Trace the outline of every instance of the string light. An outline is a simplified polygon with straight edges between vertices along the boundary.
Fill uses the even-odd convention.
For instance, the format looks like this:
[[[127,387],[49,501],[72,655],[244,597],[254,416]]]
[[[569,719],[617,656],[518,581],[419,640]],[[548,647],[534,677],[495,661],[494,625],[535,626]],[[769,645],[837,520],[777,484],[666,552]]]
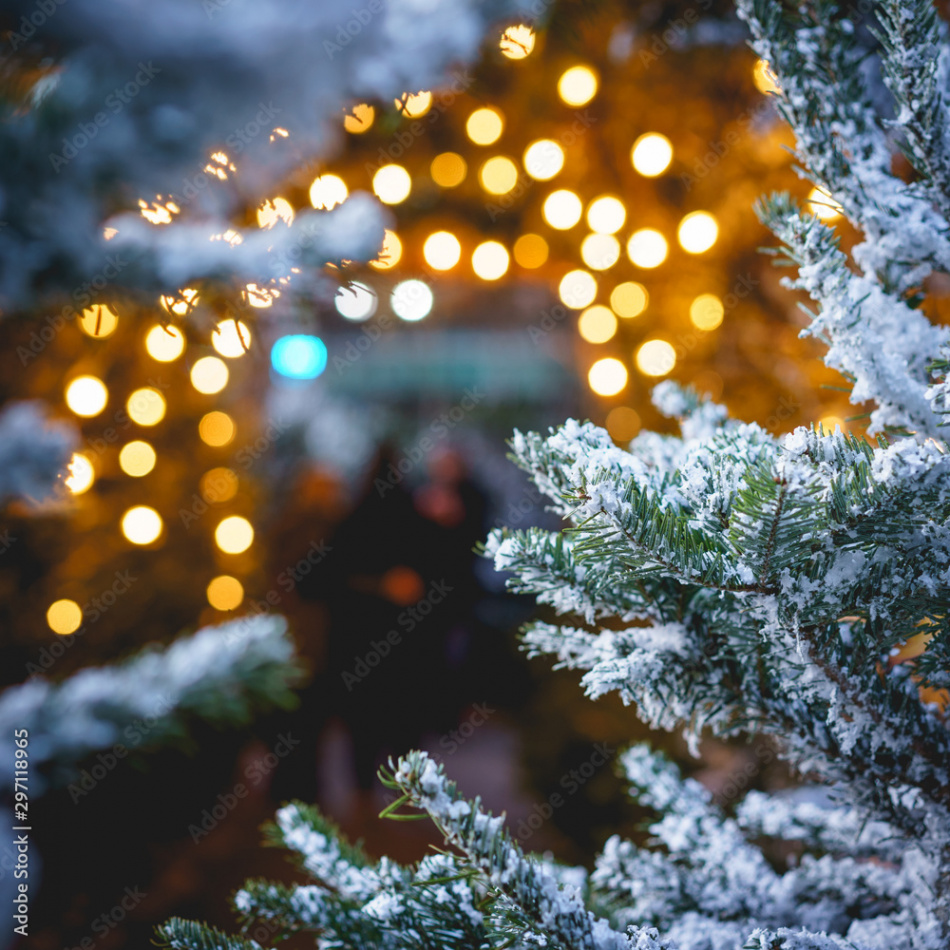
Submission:
[[[677,234],[678,240],[682,248],[689,253],[696,254],[702,253],[710,249],[716,242],[719,230],[717,221],[713,215],[705,211],[696,211],[686,215],[680,223]]]
[[[182,355],[185,348],[185,339],[181,330],[174,326],[168,326],[156,325],[149,330],[145,339],[146,352],[154,359],[160,362],[172,362]]]
[[[390,301],[393,312],[402,319],[409,322],[416,322],[425,318],[432,309],[434,299],[431,289],[423,281],[416,279],[409,279],[401,282],[395,286],[392,292]]]
[[[617,318],[608,307],[601,305],[596,305],[585,309],[578,319],[578,330],[581,337],[586,341],[593,344],[600,344],[608,341],[616,334],[618,326]]]
[[[461,256],[461,244],[455,235],[447,231],[438,231],[431,234],[426,240],[423,247],[423,254],[427,263],[433,268],[440,271],[450,270],[458,264]]]
[[[403,166],[396,164],[388,164],[378,169],[373,178],[372,185],[374,192],[383,203],[390,205],[398,204],[405,200],[411,192],[412,182],[409,173]]]
[[[498,110],[488,107],[483,107],[472,112],[466,123],[466,132],[471,141],[479,146],[491,145],[499,139],[504,127],[504,120],[502,115]]]
[[[772,72],[768,62],[760,58],[756,63],[753,70],[753,80],[756,87],[762,94],[779,94],[781,90],[776,78]]]
[[[606,426],[608,433],[616,442],[625,443],[633,439],[639,431],[641,423],[640,418],[634,409],[626,406],[617,406],[610,411],[606,419]]]
[[[615,265],[620,258],[621,250],[620,243],[613,235],[595,233],[586,236],[581,245],[581,256],[585,264],[593,270],[606,270]]]
[[[525,269],[535,269],[542,266],[547,261],[549,252],[547,242],[540,235],[529,233],[519,237],[514,246],[513,253],[516,262]]]
[[[624,225],[626,218],[626,209],[622,202],[614,196],[601,196],[590,203],[587,212],[587,221],[592,231],[608,235],[616,233]]]
[[[80,453],[74,453],[69,463],[69,475],[63,482],[72,495],[83,494],[91,488],[95,480],[95,471],[91,461],[88,457]]]
[[[582,211],[582,204],[579,198],[574,192],[564,189],[552,192],[545,200],[542,207],[542,214],[546,222],[553,228],[559,230],[568,230],[577,224],[581,217]]]
[[[528,175],[536,180],[545,181],[552,179],[564,168],[565,156],[563,148],[556,142],[550,139],[541,139],[533,142],[526,148],[523,154],[523,164]]]
[[[559,295],[561,300],[568,308],[581,310],[591,304],[597,295],[597,281],[589,272],[578,269],[567,273],[559,283]]]
[[[423,116],[428,112],[432,105],[433,97],[431,91],[421,91],[415,94],[405,93],[398,99],[394,100],[394,104],[399,111],[408,118],[418,118]]]
[[[316,178],[312,183],[309,190],[309,196],[312,206],[318,210],[330,210],[342,203],[348,196],[348,189],[345,182],[338,176],[331,174],[325,174]]]
[[[627,245],[627,254],[632,263],[641,268],[650,269],[657,267],[664,262],[668,253],[668,247],[665,237],[656,229],[645,228],[632,233]]]
[[[310,334],[291,334],[276,340],[271,351],[271,365],[278,374],[288,379],[299,380],[309,380],[317,378],[325,371],[328,358],[327,348],[323,340]]]
[[[164,397],[157,390],[150,387],[144,387],[132,392],[126,401],[126,407],[129,417],[136,423],[142,426],[154,426],[164,418],[166,411],[166,403]]]
[[[676,363],[676,356],[674,348],[667,341],[659,339],[652,339],[641,345],[636,354],[636,363],[639,370],[647,376],[658,377],[670,374]]]
[[[361,134],[369,130],[373,123],[375,118],[375,110],[372,105],[361,103],[353,106],[348,114],[344,115],[344,127],[346,131],[355,134]]]
[[[276,288],[270,287],[263,287],[255,283],[248,283],[242,293],[242,295],[249,305],[258,309],[265,309],[271,307],[275,299],[280,298],[280,292]]]
[[[251,346],[251,333],[246,324],[241,321],[230,318],[216,324],[211,336],[211,341],[214,348],[220,355],[229,358],[242,358]]]
[[[207,586],[206,594],[209,605],[220,611],[228,611],[236,609],[242,602],[244,598],[244,588],[239,580],[229,575],[221,575],[214,578]]]
[[[619,284],[612,290],[610,298],[610,306],[617,315],[624,318],[633,318],[639,316],[647,307],[649,300],[648,292],[640,283],[630,281]]]
[[[828,222],[838,219],[842,215],[839,207],[833,203],[831,196],[824,190],[818,187],[814,187],[809,194],[807,199],[808,203],[808,210],[822,220]]]
[[[557,88],[559,96],[568,105],[576,107],[582,106],[589,102],[595,95],[598,89],[599,81],[597,74],[587,66],[576,66],[568,69],[560,77]]]
[[[710,331],[715,329],[721,325],[724,315],[724,307],[722,302],[716,295],[707,293],[697,296],[691,303],[689,313],[691,321],[699,330]]]
[[[163,523],[161,517],[156,510],[148,506],[136,506],[127,510],[121,520],[121,529],[124,536],[132,543],[138,545],[146,545],[155,541],[160,535],[163,529]]]
[[[645,177],[656,177],[663,173],[669,166],[673,157],[673,146],[667,137],[659,133],[646,133],[636,140],[631,151],[631,161],[634,168],[637,172]]]
[[[204,500],[210,503],[222,503],[231,500],[237,493],[239,486],[238,476],[231,469],[224,467],[217,467],[204,473],[199,483],[199,489]]]
[[[360,282],[351,282],[350,284],[340,287],[336,293],[334,304],[339,314],[349,320],[360,322],[367,320],[374,314],[377,308],[378,300],[376,292],[370,287]]]
[[[224,518],[215,529],[215,542],[221,551],[230,554],[239,554],[247,550],[253,542],[254,536],[254,529],[248,520],[240,516],[235,515]]]
[[[231,417],[224,412],[215,410],[204,415],[199,422],[199,436],[204,443],[213,447],[221,447],[230,443],[234,438],[236,427]]]
[[[457,186],[465,179],[467,172],[467,163],[462,156],[454,152],[445,152],[435,156],[430,165],[430,175],[435,183],[444,188],[449,188]]]
[[[153,470],[157,458],[155,450],[148,442],[140,440],[134,440],[123,446],[119,454],[119,465],[123,472],[132,477],[143,477]]]
[[[491,194],[506,194],[514,188],[518,180],[518,168],[512,160],[503,156],[496,156],[487,160],[482,166],[479,172],[479,179],[483,188]]]
[[[387,270],[395,266],[402,257],[402,243],[397,234],[386,228],[378,257],[374,260],[369,262],[370,266],[377,270]]]
[[[486,241],[477,246],[472,255],[472,267],[477,276],[484,280],[489,281],[497,280],[508,271],[510,259],[507,249],[497,241]]]
[[[288,226],[293,222],[295,215],[294,209],[286,199],[278,196],[272,200],[266,200],[256,212],[259,227],[270,230],[279,220],[284,222]]]
[[[193,365],[190,375],[192,386],[200,393],[208,395],[217,393],[224,389],[228,382],[229,372],[226,364],[217,357],[208,356],[200,359]]]
[[[178,292],[178,296],[163,295],[159,298],[159,302],[163,309],[170,314],[181,317],[185,316],[196,306],[199,301],[199,296],[197,290],[193,288],[185,288]]]
[[[78,321],[81,330],[88,336],[99,339],[110,336],[115,330],[118,324],[118,317],[106,304],[97,304],[82,311]]]
[[[603,358],[595,362],[591,367],[588,374],[588,381],[591,388],[596,394],[603,396],[614,396],[626,387],[628,380],[628,372],[623,363],[614,358]]]
[[[504,56],[513,60],[520,60],[525,58],[533,51],[536,40],[534,31],[528,26],[523,24],[508,27],[504,31],[499,42],[499,48]]]
[[[76,602],[70,599],[59,599],[50,604],[46,613],[46,620],[51,630],[55,633],[61,635],[69,635],[76,631],[81,625],[83,616],[81,608]]]
[[[89,375],[84,375],[78,377],[68,384],[65,394],[65,398],[67,405],[72,412],[78,416],[88,418],[96,416],[104,409],[108,399],[108,390],[102,381],[96,377]]]

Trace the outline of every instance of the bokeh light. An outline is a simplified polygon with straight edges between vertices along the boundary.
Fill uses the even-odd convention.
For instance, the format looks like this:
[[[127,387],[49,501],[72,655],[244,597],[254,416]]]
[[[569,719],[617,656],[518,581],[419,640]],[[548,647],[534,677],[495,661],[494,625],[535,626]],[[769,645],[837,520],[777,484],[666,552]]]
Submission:
[[[157,457],[155,450],[148,442],[141,440],[133,440],[122,447],[119,454],[119,465],[123,472],[132,477],[143,477],[152,471],[156,463]]]
[[[609,195],[599,197],[591,202],[587,211],[587,221],[592,231],[603,234],[614,234],[624,225],[626,218],[626,208],[618,198]]]
[[[164,418],[166,411],[166,401],[159,391],[150,387],[143,387],[132,392],[126,401],[126,407],[129,417],[137,424],[143,426],[154,426]]]
[[[487,160],[481,167],[479,173],[479,179],[483,189],[491,194],[506,194],[514,188],[518,180],[518,168],[512,160],[503,156],[496,156]]]
[[[118,317],[111,308],[104,304],[96,304],[83,310],[78,321],[81,331],[92,338],[104,338],[110,336],[115,330],[118,324]]]
[[[361,103],[353,106],[349,112],[344,117],[344,127],[346,131],[355,134],[361,134],[369,130],[375,119],[375,110],[373,106],[365,103]]]
[[[163,527],[163,523],[160,515],[156,510],[148,506],[141,505],[129,508],[121,518],[121,530],[124,536],[132,543],[138,545],[146,545],[155,541],[161,534]]]
[[[318,337],[307,334],[291,334],[279,338],[274,344],[271,351],[271,364],[276,373],[288,379],[301,380],[315,379],[323,373],[327,364],[328,355],[325,343]]]
[[[220,355],[229,358],[242,358],[251,346],[251,332],[244,322],[230,318],[217,323],[211,335],[211,341],[214,348]]]
[[[486,241],[477,246],[472,255],[472,267],[477,276],[484,280],[490,281],[499,279],[507,272],[510,260],[508,251],[502,244],[496,241]]]
[[[807,199],[809,211],[823,221],[828,222],[838,219],[841,215],[840,209],[826,191],[818,187],[814,187],[810,192]]]
[[[278,196],[272,200],[267,200],[257,210],[257,220],[260,227],[266,229],[273,228],[279,220],[288,226],[293,222],[295,215],[294,209],[286,199]]]
[[[223,503],[232,499],[237,493],[239,486],[238,476],[231,469],[224,467],[216,467],[204,473],[199,483],[199,489],[204,500],[210,503]]]
[[[552,179],[563,169],[565,160],[564,150],[558,143],[550,139],[541,139],[533,142],[526,148],[523,154],[523,164],[528,175],[536,180],[545,181]]]
[[[206,594],[209,605],[220,611],[228,611],[236,609],[242,602],[244,598],[244,588],[239,580],[229,575],[221,575],[214,578],[207,586]]]
[[[68,466],[70,474],[65,478],[64,483],[67,489],[74,495],[83,494],[91,488],[95,480],[95,471],[91,461],[88,457],[80,453],[73,453]]]
[[[499,42],[499,47],[502,54],[511,60],[520,60],[526,58],[534,50],[536,39],[535,34],[529,25],[522,24],[510,26],[504,30]]]
[[[548,243],[540,235],[529,233],[521,236],[517,239],[513,248],[513,255],[517,263],[522,267],[528,269],[535,269],[542,266],[547,261],[549,253]]]
[[[619,284],[612,291],[610,297],[610,306],[617,315],[624,318],[633,318],[639,316],[647,307],[649,300],[647,289],[637,282],[630,281]]]
[[[242,294],[247,301],[249,305],[257,309],[265,309],[271,307],[275,299],[280,298],[280,291],[271,286],[261,286],[255,283],[248,283],[245,288]]]
[[[776,78],[772,72],[769,63],[765,60],[760,58],[756,62],[753,71],[753,80],[756,87],[762,94],[779,93],[781,91]]]
[[[653,339],[642,344],[636,352],[636,364],[639,370],[646,375],[654,377],[664,376],[671,372],[676,362],[676,355],[673,346],[665,340],[659,339]]]
[[[160,362],[172,362],[181,356],[185,348],[185,339],[181,330],[175,326],[167,325],[156,325],[149,330],[145,338],[145,346],[149,356]]]
[[[649,228],[645,228],[637,231],[632,234],[627,244],[627,254],[632,263],[641,268],[650,269],[657,267],[665,261],[668,253],[668,245],[666,239],[659,231]]]
[[[645,177],[656,177],[663,173],[669,166],[673,157],[673,146],[667,137],[659,133],[650,132],[640,136],[635,142],[631,151],[631,161],[634,168],[637,172]]]
[[[588,381],[591,388],[596,394],[603,396],[614,396],[626,387],[628,380],[628,371],[622,362],[615,358],[604,358],[595,362],[591,367],[588,374]]]
[[[215,542],[221,551],[230,554],[238,554],[247,550],[253,542],[254,536],[254,529],[248,520],[241,516],[233,515],[225,518],[219,523],[215,530]]]
[[[309,190],[309,196],[312,206],[319,210],[330,210],[342,203],[348,196],[348,189],[344,181],[338,176],[331,174],[324,174],[316,178],[312,183]]]
[[[387,270],[395,266],[402,257],[402,243],[397,234],[386,228],[378,257],[374,260],[369,262],[370,266],[377,270]]]
[[[438,231],[431,234],[426,240],[423,247],[423,254],[426,261],[432,268],[441,271],[449,270],[458,264],[461,256],[461,244],[456,236],[448,231]]]
[[[641,426],[641,421],[637,412],[629,406],[619,406],[614,408],[608,413],[605,424],[609,435],[618,443],[626,443],[633,439],[639,431]]]
[[[401,282],[395,286],[391,294],[391,306],[394,313],[403,320],[410,322],[415,322],[424,319],[431,311],[434,301],[433,293],[426,283],[417,279],[410,279]]]
[[[681,247],[689,253],[696,254],[702,253],[710,249],[716,242],[719,232],[718,223],[713,215],[705,211],[696,211],[688,214],[682,219],[678,228],[677,236]]]
[[[581,337],[586,341],[593,344],[600,344],[608,341],[616,334],[618,326],[617,318],[608,307],[601,305],[595,305],[584,310],[578,319],[578,330]]]
[[[360,322],[367,320],[376,312],[378,301],[376,292],[366,284],[354,281],[349,284],[339,287],[335,296],[334,303],[336,309],[340,315],[349,320]]]
[[[178,292],[177,296],[165,295],[160,296],[159,302],[163,309],[170,314],[181,317],[185,316],[199,303],[199,297],[197,289],[193,288],[186,288]]]
[[[497,141],[503,132],[504,124],[503,116],[498,110],[488,107],[483,107],[472,112],[466,123],[466,132],[471,141],[478,145],[490,145]]]
[[[582,204],[580,199],[573,191],[562,189],[553,192],[545,199],[542,209],[542,213],[545,220],[551,227],[560,230],[567,230],[575,226],[582,216]]]
[[[396,164],[388,164],[378,169],[373,178],[372,185],[374,192],[383,203],[390,205],[399,204],[409,196],[412,186],[412,181],[408,172],[403,166]]]
[[[227,445],[233,440],[236,429],[234,422],[229,415],[221,411],[216,410],[205,414],[199,422],[199,435],[202,441],[206,444],[213,447],[221,447]]]
[[[590,273],[584,270],[579,269],[568,272],[560,281],[558,290],[561,301],[568,307],[572,309],[583,309],[593,302],[597,294],[597,281]]]
[[[104,409],[108,399],[108,391],[104,383],[96,377],[89,375],[84,375],[78,377],[70,382],[65,391],[65,398],[67,405],[72,412],[78,416],[88,418],[96,416]]]
[[[572,67],[565,71],[559,79],[557,88],[560,98],[568,105],[576,107],[585,105],[595,96],[599,85],[598,75],[590,68],[582,65]]]
[[[208,395],[217,393],[224,389],[228,382],[229,372],[226,364],[220,358],[209,356],[200,359],[193,365],[190,375],[192,386],[200,393]]]
[[[605,270],[615,265],[621,256],[621,247],[619,242],[613,235],[594,233],[586,236],[581,245],[581,257],[585,264],[593,270]]]
[[[82,625],[82,611],[78,603],[70,599],[64,599],[55,600],[47,609],[46,618],[48,625],[53,632],[60,635],[68,635],[73,633]]]
[[[713,294],[707,293],[697,296],[691,303],[689,313],[691,321],[699,330],[710,331],[720,326],[723,320],[724,312],[724,306],[719,297]]]
[[[459,185],[465,178],[467,174],[467,164],[465,160],[460,154],[453,152],[444,152],[434,157],[430,165],[430,175],[435,183],[444,188],[450,188]]]
[[[425,115],[431,107],[433,100],[432,91],[420,91],[416,93],[405,93],[398,99],[394,100],[394,105],[406,118],[418,118]]]

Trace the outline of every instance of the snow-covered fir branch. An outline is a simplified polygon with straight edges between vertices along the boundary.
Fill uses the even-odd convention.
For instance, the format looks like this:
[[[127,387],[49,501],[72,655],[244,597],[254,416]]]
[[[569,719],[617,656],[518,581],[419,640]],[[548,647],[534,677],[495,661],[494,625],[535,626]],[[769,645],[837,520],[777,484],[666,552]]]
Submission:
[[[68,464],[78,440],[76,431],[66,423],[51,421],[42,403],[25,401],[6,404],[0,412],[0,505],[11,498],[22,498],[40,501],[49,497],[58,489],[63,490]]]

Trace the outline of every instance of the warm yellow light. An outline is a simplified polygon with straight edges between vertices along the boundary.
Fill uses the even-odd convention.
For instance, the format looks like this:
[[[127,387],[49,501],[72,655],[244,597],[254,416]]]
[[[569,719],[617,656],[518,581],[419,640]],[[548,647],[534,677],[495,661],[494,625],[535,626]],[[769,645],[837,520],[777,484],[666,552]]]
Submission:
[[[611,410],[606,419],[606,426],[608,433],[616,442],[623,443],[628,442],[636,436],[640,428],[640,417],[631,407],[619,406]]]
[[[203,442],[212,447],[220,447],[228,444],[233,440],[235,432],[235,425],[230,416],[220,411],[212,411],[203,416],[199,423],[199,435]]]
[[[121,520],[121,529],[124,536],[133,543],[139,545],[147,545],[156,540],[162,532],[163,524],[161,517],[154,509],[148,506],[136,506],[127,510]]]
[[[686,215],[681,221],[677,233],[679,243],[683,249],[692,254],[702,253],[710,249],[715,243],[718,237],[719,230],[716,218],[711,214],[705,211],[696,211]]]
[[[192,288],[186,288],[179,291],[178,296],[162,295],[159,300],[161,307],[174,316],[186,316],[197,304],[199,300],[197,289]]]
[[[74,453],[71,458],[69,465],[69,475],[63,482],[72,495],[78,495],[88,491],[93,485],[95,478],[95,473],[92,463],[84,454]]]
[[[238,477],[230,468],[218,467],[205,472],[199,483],[200,492],[205,501],[212,503],[221,503],[231,500],[237,493],[239,485]]]
[[[395,266],[399,261],[402,255],[402,244],[397,234],[386,228],[378,257],[374,260],[369,262],[371,267],[378,270],[386,270]]]
[[[79,325],[82,331],[87,335],[94,338],[106,338],[114,332],[118,323],[118,316],[106,304],[96,304],[83,311],[79,318]]]
[[[561,76],[558,82],[558,93],[563,101],[570,106],[582,106],[589,102],[595,95],[598,89],[599,82],[597,74],[587,66],[575,66],[565,71]]]
[[[355,134],[360,134],[367,131],[373,124],[375,117],[375,110],[373,106],[368,104],[358,104],[353,106],[349,113],[344,118],[344,127],[346,131]]]
[[[673,157],[672,145],[667,137],[659,133],[647,133],[636,139],[631,152],[631,161],[635,170],[645,177],[656,177],[663,173],[669,166]]]
[[[753,72],[753,80],[756,87],[762,94],[779,93],[780,89],[776,78],[772,72],[768,62],[760,58],[756,62]]]
[[[169,325],[165,326],[157,325],[150,329],[145,338],[145,344],[148,354],[157,361],[164,362],[171,362],[178,358],[185,350],[185,337],[177,327]]]
[[[398,99],[394,100],[395,105],[407,118],[418,118],[426,114],[431,107],[433,99],[431,91],[421,91],[415,94],[405,93]]]
[[[650,269],[657,267],[666,259],[668,252],[667,241],[661,233],[655,229],[645,228],[633,233],[627,244],[627,253],[632,263],[641,268]]]
[[[630,281],[622,283],[616,286],[611,293],[610,300],[610,306],[618,316],[625,318],[635,318],[646,309],[649,299],[647,291],[640,283]]]
[[[523,162],[525,169],[530,176],[536,180],[545,181],[552,179],[562,170],[565,160],[564,149],[556,142],[549,139],[540,139],[530,144],[525,150],[523,157]]]
[[[639,370],[646,375],[656,377],[667,375],[674,368],[676,361],[675,351],[671,344],[664,340],[654,339],[648,341],[641,345],[636,354],[636,363]]]
[[[824,221],[831,221],[835,220],[841,216],[840,208],[836,205],[831,197],[827,192],[820,188],[814,187],[808,195],[808,210],[820,219]]]
[[[61,599],[52,603],[47,610],[46,615],[47,623],[53,632],[60,635],[69,635],[78,629],[82,622],[82,611],[78,603],[70,599]]]
[[[581,217],[582,211],[582,204],[579,198],[574,192],[563,189],[551,193],[545,200],[542,209],[542,213],[545,220],[551,227],[560,230],[568,230],[577,224]]]
[[[229,372],[226,364],[220,358],[209,356],[200,359],[193,365],[190,376],[193,387],[199,392],[205,394],[212,394],[220,392],[227,384],[229,377]]]
[[[215,530],[215,542],[224,553],[235,554],[241,553],[249,548],[254,538],[254,530],[249,521],[241,516],[230,516],[225,518],[220,522]]]
[[[221,575],[213,579],[208,585],[206,591],[208,603],[218,611],[229,611],[235,609],[242,603],[244,596],[244,589],[239,580],[229,575]]]
[[[68,384],[65,394],[66,403],[70,410],[78,416],[87,418],[97,416],[104,408],[108,399],[108,390],[102,381],[96,377],[88,375],[78,377]]]
[[[697,296],[691,303],[689,313],[692,322],[699,330],[710,331],[720,326],[723,320],[724,312],[723,302],[716,295],[707,293]]]
[[[547,261],[549,251],[547,243],[540,235],[529,233],[518,238],[513,249],[514,258],[521,267],[528,269],[534,269],[540,267]]]
[[[518,168],[512,160],[503,156],[496,156],[487,160],[482,166],[479,172],[479,179],[482,186],[486,191],[492,194],[506,194],[514,188],[518,180]]]
[[[272,306],[275,299],[280,298],[280,291],[273,287],[263,287],[255,283],[248,283],[242,293],[242,295],[249,305],[255,308],[262,309],[268,308]]]
[[[591,229],[596,232],[609,235],[617,232],[624,225],[626,218],[626,208],[620,200],[612,196],[602,196],[591,202],[587,211],[587,222]]]
[[[580,315],[578,322],[578,330],[581,337],[586,341],[593,344],[598,344],[606,342],[612,338],[617,332],[618,322],[616,316],[608,307],[601,305],[596,305],[588,308]]]
[[[518,60],[526,58],[533,51],[536,39],[534,31],[528,26],[523,24],[508,27],[503,32],[499,43],[499,47],[503,55],[512,60]]]
[[[248,351],[251,341],[251,335],[249,329],[244,322],[230,318],[219,322],[212,333],[211,340],[213,347],[220,355],[230,358],[240,358]]]
[[[430,175],[435,183],[444,188],[456,187],[465,179],[467,172],[467,163],[462,156],[454,152],[445,152],[435,156],[430,165]]]
[[[133,477],[143,477],[153,470],[157,457],[154,449],[149,443],[141,440],[135,440],[123,446],[119,454],[119,464],[122,471]]]
[[[407,198],[411,191],[412,183],[409,173],[403,166],[396,164],[388,164],[378,169],[373,178],[372,186],[374,192],[381,201],[390,205],[399,204]]]
[[[286,199],[278,196],[272,200],[266,200],[257,210],[257,218],[260,228],[271,229],[279,220],[284,222],[288,226],[293,222],[295,215],[294,209]]]
[[[591,388],[596,394],[603,396],[611,396],[615,395],[624,389],[628,381],[628,372],[623,363],[614,358],[604,358],[595,362],[591,367],[588,374],[588,381]]]
[[[585,264],[593,270],[606,270],[616,264],[620,257],[621,251],[620,243],[613,235],[595,233],[587,236],[581,244],[581,256]]]
[[[588,271],[578,269],[567,273],[559,283],[559,295],[562,302],[571,309],[583,309],[593,302],[597,294],[597,281]]]
[[[509,255],[507,249],[497,241],[486,241],[479,245],[472,254],[472,267],[477,276],[485,280],[497,280],[507,272],[509,265]]]
[[[309,196],[312,206],[319,210],[330,210],[345,201],[348,196],[348,189],[344,181],[338,176],[331,174],[325,174],[316,178],[311,185],[309,191]]]
[[[836,429],[841,429],[842,432],[847,432],[847,426],[845,421],[840,417],[833,415],[827,415],[818,420],[823,432],[829,434],[834,433]]]
[[[425,259],[430,266],[437,270],[443,271],[450,270],[459,262],[461,254],[461,244],[453,233],[446,231],[438,231],[430,235],[426,240],[423,247],[423,252]]]
[[[166,402],[162,395],[155,389],[148,387],[144,387],[133,392],[128,398],[126,406],[129,417],[138,424],[144,426],[150,426],[155,425],[162,420],[166,411]]]
[[[466,132],[471,141],[478,145],[491,145],[499,139],[503,131],[504,121],[502,114],[494,108],[484,107],[473,111],[466,122]]]

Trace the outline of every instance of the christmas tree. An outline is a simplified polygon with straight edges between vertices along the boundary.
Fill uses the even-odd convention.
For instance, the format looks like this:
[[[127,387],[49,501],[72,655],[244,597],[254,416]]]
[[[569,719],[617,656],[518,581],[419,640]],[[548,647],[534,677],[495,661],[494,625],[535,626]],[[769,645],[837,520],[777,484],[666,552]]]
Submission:
[[[168,947],[253,949],[299,931],[315,935],[323,947],[538,947],[658,950],[942,950],[950,944],[950,739],[943,714],[948,678],[948,458],[942,418],[949,411],[947,330],[927,320],[928,287],[949,265],[946,88],[948,54],[945,27],[928,2],[860,4],[848,15],[825,0],[790,9],[776,0],[739,0],[756,50],[774,72],[779,107],[795,133],[800,167],[863,237],[846,255],[833,229],[782,194],[761,202],[760,215],[783,243],[783,259],[798,268],[786,285],[809,295],[815,308],[807,331],[827,346],[826,362],[850,380],[852,402],[873,404],[867,438],[803,426],[780,439],[690,391],[666,382],[653,394],[658,410],[679,420],[681,437],[641,433],[625,451],[602,428],[571,421],[546,435],[515,433],[512,455],[567,523],[564,533],[500,530],[486,544],[497,568],[515,574],[514,586],[555,609],[565,622],[534,624],[524,634],[528,651],[585,673],[582,682],[592,699],[615,690],[655,727],[681,729],[694,744],[702,735],[773,735],[804,783],[789,795],[750,793],[728,809],[659,755],[635,746],[621,760],[635,794],[657,814],[647,846],[611,837],[591,874],[526,854],[500,819],[465,798],[426,753],[411,752],[382,773],[395,798],[385,812],[396,818],[430,817],[448,848],[409,867],[368,859],[310,807],[291,803],[279,811],[269,839],[292,851],[311,881],[289,886],[252,881],[234,897],[244,932],[232,938],[195,923],[172,920],[160,932]]]

